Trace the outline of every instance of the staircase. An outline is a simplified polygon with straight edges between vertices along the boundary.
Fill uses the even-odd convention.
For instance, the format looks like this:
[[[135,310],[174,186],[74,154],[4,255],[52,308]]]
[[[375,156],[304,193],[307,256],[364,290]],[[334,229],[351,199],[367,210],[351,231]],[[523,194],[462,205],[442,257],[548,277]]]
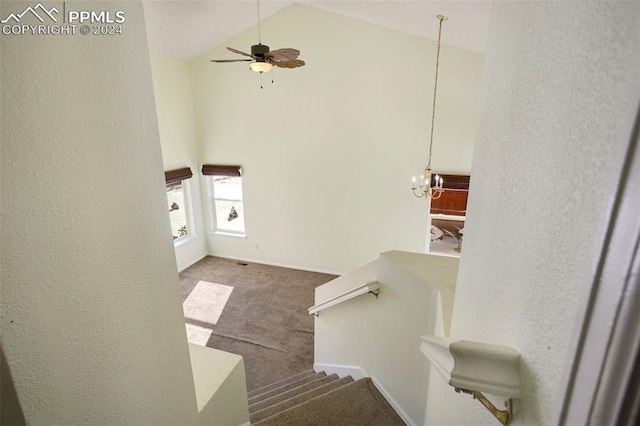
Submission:
[[[328,375],[324,372],[309,370],[278,382],[249,392],[249,412],[252,425],[271,426],[341,425],[358,426],[356,425],[405,426],[403,421],[380,393],[368,377],[355,381],[350,377],[339,378],[336,374]]]

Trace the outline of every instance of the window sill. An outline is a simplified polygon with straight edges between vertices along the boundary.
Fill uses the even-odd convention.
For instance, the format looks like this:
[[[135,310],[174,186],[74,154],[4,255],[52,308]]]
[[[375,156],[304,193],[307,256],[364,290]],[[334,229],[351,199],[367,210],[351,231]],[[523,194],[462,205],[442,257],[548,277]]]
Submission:
[[[240,233],[236,233],[221,231],[214,231],[213,233],[214,235],[227,236],[239,238],[246,238],[246,234]]]
[[[466,216],[449,215],[441,214],[430,214],[431,219],[445,220],[458,221],[464,221],[466,220]]]
[[[192,235],[188,235],[174,240],[174,248],[177,248],[187,243],[195,240],[197,238],[196,237]]]

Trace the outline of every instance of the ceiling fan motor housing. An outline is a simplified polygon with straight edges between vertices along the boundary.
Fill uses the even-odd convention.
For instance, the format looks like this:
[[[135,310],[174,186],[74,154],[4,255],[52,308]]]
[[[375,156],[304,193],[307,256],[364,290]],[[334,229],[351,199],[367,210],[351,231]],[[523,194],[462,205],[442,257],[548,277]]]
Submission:
[[[265,54],[269,52],[269,46],[258,44],[256,45],[252,45],[251,48],[251,55],[259,57],[264,58]]]

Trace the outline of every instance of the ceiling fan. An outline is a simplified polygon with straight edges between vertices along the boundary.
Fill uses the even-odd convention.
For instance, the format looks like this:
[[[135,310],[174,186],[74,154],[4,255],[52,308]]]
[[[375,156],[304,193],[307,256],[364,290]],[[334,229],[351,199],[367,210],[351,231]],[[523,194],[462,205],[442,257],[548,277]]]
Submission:
[[[226,49],[232,52],[249,58],[251,59],[229,59],[211,60],[211,62],[219,63],[240,62],[250,62],[249,67],[251,70],[262,74],[270,71],[273,66],[284,68],[296,68],[304,66],[305,62],[298,58],[300,51],[292,48],[283,48],[270,51],[269,46],[261,44],[260,17],[259,0],[256,0],[257,5],[258,27],[258,44],[251,46],[251,53],[247,53],[230,47]]]

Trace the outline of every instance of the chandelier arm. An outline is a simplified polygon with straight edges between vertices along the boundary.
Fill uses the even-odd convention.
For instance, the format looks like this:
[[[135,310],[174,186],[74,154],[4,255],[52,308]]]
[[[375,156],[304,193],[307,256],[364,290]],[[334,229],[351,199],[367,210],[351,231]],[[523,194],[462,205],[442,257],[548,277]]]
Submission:
[[[439,199],[444,191],[442,188],[434,187],[430,187],[427,185],[422,185],[422,184],[417,187],[413,186],[411,189],[414,196],[418,198],[429,198],[429,197],[433,200]]]

